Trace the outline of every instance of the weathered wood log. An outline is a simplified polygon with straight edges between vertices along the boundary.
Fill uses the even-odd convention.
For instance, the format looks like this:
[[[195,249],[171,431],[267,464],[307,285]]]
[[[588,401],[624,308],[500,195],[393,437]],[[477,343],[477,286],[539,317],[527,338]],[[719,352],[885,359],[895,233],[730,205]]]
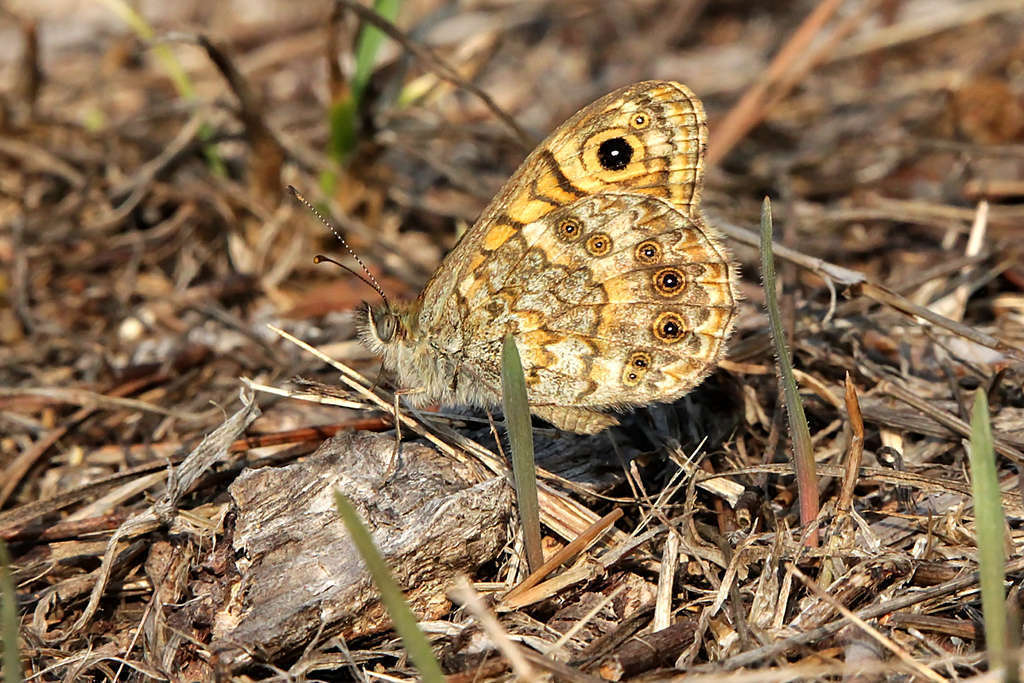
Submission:
[[[353,638],[381,631],[390,624],[375,588],[334,507],[333,490],[340,489],[352,500],[417,615],[423,619],[437,619],[451,608],[444,594],[453,578],[494,559],[505,544],[513,491],[502,477],[479,482],[467,468],[420,444],[403,444],[395,472],[388,472],[395,444],[392,436],[359,433],[339,435],[323,444],[309,459],[285,467],[256,469],[243,474],[229,488],[236,509],[233,536],[237,573],[215,615],[212,649],[217,652],[220,666],[233,671],[254,662],[253,652],[270,660],[305,647],[312,638],[336,635]]]

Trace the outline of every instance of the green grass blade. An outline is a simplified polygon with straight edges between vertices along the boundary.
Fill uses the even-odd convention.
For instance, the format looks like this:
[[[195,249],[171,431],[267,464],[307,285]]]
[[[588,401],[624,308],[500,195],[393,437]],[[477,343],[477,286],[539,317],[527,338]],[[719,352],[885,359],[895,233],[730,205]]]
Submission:
[[[1005,576],[1004,535],[1004,520],[986,394],[983,388],[976,391],[971,420],[970,453],[970,466],[974,504],[981,592],[987,648],[991,668],[1001,666],[1005,660],[1007,614],[1004,589]]]
[[[355,57],[355,69],[351,82],[350,92],[344,97],[332,104],[328,112],[329,139],[328,146],[328,155],[340,166],[346,162],[356,146],[357,123],[363,96],[372,74],[378,51],[386,35],[374,26],[364,26],[357,39]],[[374,11],[392,23],[397,16],[402,0],[375,0]],[[332,173],[326,173],[321,176],[321,188],[331,193],[337,176]]]
[[[374,26],[366,26],[362,30],[357,41],[355,71],[353,78],[352,91],[361,97],[370,79],[378,51],[386,35]],[[401,4],[401,0],[375,0],[374,5],[375,12],[389,21],[394,22]]]
[[[761,255],[762,279],[771,336],[773,342],[780,381],[783,387],[787,416],[793,447],[800,506],[801,522],[805,526],[814,522],[818,514],[819,500],[813,448],[803,407],[801,402],[783,329],[776,291],[776,279],[772,246],[773,230],[770,199],[765,197],[762,208],[761,223]],[[807,544],[815,547],[818,543],[818,534],[816,530],[807,539]]]
[[[5,683],[20,683],[23,679],[18,648],[19,622],[16,593],[14,584],[10,571],[10,559],[6,544],[0,539],[0,599],[2,599],[2,608],[0,608],[0,631],[3,637],[3,665]]]
[[[420,674],[422,680],[431,683],[443,683],[445,677],[425,634],[420,630],[415,616],[405,600],[403,593],[374,544],[371,535],[348,498],[342,492],[335,490],[335,501],[339,514],[376,585],[396,631],[399,635],[410,658]]]
[[[519,514],[524,536],[524,543],[530,572],[536,571],[543,563],[532,427],[524,375],[517,347],[510,334],[505,336],[502,352],[502,383],[503,405],[509,438]]]
[[[144,18],[123,0],[97,0],[104,4],[133,30],[140,40],[147,44],[152,45],[151,49],[156,60],[171,81],[176,91],[181,98],[189,102],[195,102],[197,98],[196,91],[185,70],[168,45],[160,43],[154,44],[156,33]],[[227,168],[217,149],[215,144],[204,144],[203,153],[212,172],[216,175],[223,177],[227,176]],[[213,138],[213,128],[203,123],[198,132],[199,141],[206,142]]]

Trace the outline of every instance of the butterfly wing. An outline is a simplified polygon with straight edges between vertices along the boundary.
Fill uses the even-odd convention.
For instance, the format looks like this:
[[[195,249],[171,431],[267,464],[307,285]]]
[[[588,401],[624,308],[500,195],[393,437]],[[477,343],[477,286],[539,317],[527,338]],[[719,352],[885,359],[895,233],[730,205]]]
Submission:
[[[520,234],[504,243],[482,267],[483,272],[463,294],[468,311],[462,327],[467,340],[467,359],[494,359],[504,333],[513,333],[520,348],[532,406],[574,405],[598,410],[677,399],[698,384],[714,368],[733,323],[736,301],[734,273],[727,254],[700,219],[687,216],[664,200],[640,194],[602,193],[573,202],[524,227]]]
[[[707,128],[701,103],[684,85],[654,81],[635,84],[608,94],[571,117],[533,152],[455,248],[421,294],[416,333],[431,340],[433,350],[475,388],[470,396],[498,397],[498,360],[501,340],[508,331],[516,336],[527,375],[531,405],[546,418],[559,406],[605,409],[675,398],[687,392],[711,370],[731,327],[735,301],[732,270],[715,233],[704,224],[698,207]],[[574,418],[557,415],[556,423],[573,429]]]
[[[459,302],[451,300],[460,284],[472,277],[495,250],[522,230],[523,226],[543,218],[553,210],[582,198],[605,192],[628,192],[663,198],[686,216],[697,215],[702,178],[703,157],[707,139],[706,117],[699,99],[685,86],[675,82],[650,81],[633,84],[607,94],[576,113],[551,134],[525,160],[472,227],[456,245],[420,295],[423,302],[446,301],[445,306],[424,306],[419,321],[422,331],[442,334],[451,329],[451,321],[460,319]]]

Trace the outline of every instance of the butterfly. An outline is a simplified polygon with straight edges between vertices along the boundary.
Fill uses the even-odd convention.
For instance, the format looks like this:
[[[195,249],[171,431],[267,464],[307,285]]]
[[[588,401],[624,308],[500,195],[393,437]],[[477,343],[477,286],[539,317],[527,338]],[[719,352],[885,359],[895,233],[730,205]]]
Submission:
[[[677,399],[699,384],[716,366],[732,329],[737,306],[736,269],[715,230],[706,223],[699,208],[707,125],[702,104],[685,85],[664,80],[632,84],[603,96],[564,122],[526,158],[469,231],[459,240],[416,299],[364,307],[359,320],[360,337],[406,388],[411,406],[434,404],[492,407],[501,402],[501,351],[503,338],[510,333],[521,355],[531,412],[565,431],[592,434],[618,423],[614,413],[634,407]]]

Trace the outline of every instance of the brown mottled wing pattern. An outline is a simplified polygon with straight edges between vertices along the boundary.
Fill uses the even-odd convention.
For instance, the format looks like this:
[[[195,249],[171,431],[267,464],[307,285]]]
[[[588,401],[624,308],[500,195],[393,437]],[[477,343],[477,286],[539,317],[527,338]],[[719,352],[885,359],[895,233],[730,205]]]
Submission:
[[[424,289],[417,333],[428,336],[438,353],[457,355],[466,372],[496,391],[498,351],[505,332],[514,332],[523,358],[532,406],[567,405],[600,408],[669,400],[687,392],[711,370],[731,326],[735,298],[729,262],[713,231],[705,226],[698,207],[707,124],[700,103],[684,85],[667,82],[642,82],[608,94],[570,118],[531,154]]]

